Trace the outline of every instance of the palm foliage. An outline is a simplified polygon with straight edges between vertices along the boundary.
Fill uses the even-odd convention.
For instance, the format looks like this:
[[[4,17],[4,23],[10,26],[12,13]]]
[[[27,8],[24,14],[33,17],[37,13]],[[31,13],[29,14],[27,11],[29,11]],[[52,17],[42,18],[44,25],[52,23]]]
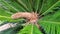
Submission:
[[[17,27],[18,25],[15,28],[11,28],[7,30],[2,32],[0,32],[0,34],[44,34],[44,32],[47,34],[60,34],[60,0],[0,0],[0,20],[1,22],[0,22],[1,24],[4,24],[7,20],[8,22],[15,22],[16,23],[19,22],[21,24],[21,21],[23,21],[24,19],[17,19],[17,20],[13,20],[13,19],[12,20],[10,16],[13,14],[17,12],[33,12],[33,11],[38,13],[40,17],[38,21],[39,24],[43,28],[44,32],[40,30],[34,25],[33,24],[29,24],[26,26],[25,27],[23,26],[23,28],[21,27],[21,25],[19,25],[19,27]],[[23,22],[22,22],[23,23]],[[20,27],[21,27],[21,28]],[[19,29],[20,28],[20,29]],[[22,29],[21,28],[22,28]]]

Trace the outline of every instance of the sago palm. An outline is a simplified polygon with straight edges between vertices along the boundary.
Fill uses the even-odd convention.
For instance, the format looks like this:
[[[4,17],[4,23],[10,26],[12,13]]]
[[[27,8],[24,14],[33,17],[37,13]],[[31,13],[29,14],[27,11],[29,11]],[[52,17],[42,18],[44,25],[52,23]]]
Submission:
[[[60,34],[60,0],[0,0],[0,34]],[[27,16],[26,17],[26,15],[27,15]],[[23,17],[23,18],[22,19],[22,17]],[[9,26],[10,26],[10,27],[9,28]],[[5,30],[5,28],[6,28],[6,29]]]

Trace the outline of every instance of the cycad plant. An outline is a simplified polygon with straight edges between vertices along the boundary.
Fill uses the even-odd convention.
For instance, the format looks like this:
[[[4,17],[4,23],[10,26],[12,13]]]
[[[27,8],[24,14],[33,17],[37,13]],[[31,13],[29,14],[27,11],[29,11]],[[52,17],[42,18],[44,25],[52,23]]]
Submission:
[[[10,26],[13,26],[13,27],[8,28],[0,32],[0,34],[60,34],[60,0],[0,0],[0,30],[1,30],[1,26],[6,25],[5,27],[2,28],[3,29],[6,28],[8,25],[5,24],[12,24]],[[33,15],[32,13],[36,14],[35,13],[38,14],[38,18],[37,19],[39,20],[33,23],[31,23],[31,20],[29,24],[27,24],[27,22],[30,21],[24,18],[20,18],[20,17],[18,19],[13,19],[10,17],[16,13],[19,13],[20,12],[20,13],[22,12],[22,13],[30,13],[31,15]],[[20,14],[19,15],[15,15],[15,17],[20,15]],[[32,17],[30,16],[31,18],[33,18],[33,16]],[[27,15],[24,15],[24,17]],[[35,23],[37,23],[35,24]],[[35,16],[36,16],[36,15]],[[28,16],[27,16],[28,17]],[[14,17],[13,17],[14,18]],[[37,24],[37,25],[36,24]]]

